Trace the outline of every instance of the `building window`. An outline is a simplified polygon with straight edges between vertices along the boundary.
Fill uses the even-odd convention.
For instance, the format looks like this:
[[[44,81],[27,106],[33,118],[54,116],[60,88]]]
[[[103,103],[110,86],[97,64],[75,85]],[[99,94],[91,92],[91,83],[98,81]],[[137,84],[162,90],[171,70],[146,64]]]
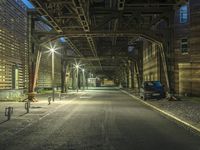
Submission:
[[[19,89],[19,70],[17,65],[14,65],[13,68],[12,81],[12,89]]]
[[[182,54],[187,54],[188,52],[188,39],[186,38],[182,38],[184,39],[181,39],[180,49],[181,49]]]
[[[188,21],[188,6],[186,5],[184,5],[180,7],[180,23],[187,23]]]

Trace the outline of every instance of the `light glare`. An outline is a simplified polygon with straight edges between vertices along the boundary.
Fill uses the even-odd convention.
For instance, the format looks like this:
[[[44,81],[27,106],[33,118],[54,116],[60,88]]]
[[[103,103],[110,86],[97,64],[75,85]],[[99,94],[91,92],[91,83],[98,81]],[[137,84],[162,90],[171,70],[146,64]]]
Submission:
[[[55,52],[55,48],[51,48],[50,50],[53,54]]]

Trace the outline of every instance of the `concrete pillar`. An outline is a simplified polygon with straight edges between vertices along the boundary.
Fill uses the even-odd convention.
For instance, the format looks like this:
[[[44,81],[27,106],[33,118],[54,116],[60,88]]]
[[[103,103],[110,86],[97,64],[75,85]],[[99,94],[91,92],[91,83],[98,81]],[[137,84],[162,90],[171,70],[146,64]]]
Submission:
[[[66,60],[65,61],[62,54],[61,57],[61,93],[67,92],[66,91],[65,85],[66,83],[66,75],[67,67],[66,69],[67,65]]]
[[[65,93],[66,91],[65,84],[66,86],[66,65],[64,64],[60,67],[62,68],[61,71],[61,93]]]
[[[34,101],[35,97],[34,89],[34,85],[35,83],[34,82],[36,78],[35,77],[36,60],[35,58],[36,58],[37,53],[35,47],[36,47],[34,41],[33,43],[32,37],[35,26],[35,22],[33,16],[29,11],[28,13],[28,19],[27,23],[28,27],[28,44],[29,48],[28,46],[29,51],[28,55],[29,69],[29,83],[28,100],[30,101]]]
[[[76,88],[76,71],[73,70],[72,75],[72,89],[75,90]]]
[[[128,66],[128,81],[129,79],[128,84],[129,82],[128,87],[129,88],[133,87],[132,86],[132,79],[131,66],[131,61],[129,59],[128,63],[127,68]]]
[[[126,78],[128,78],[126,77],[126,69],[124,68],[122,69],[122,85],[123,87],[126,87],[127,84],[127,79]],[[124,67],[124,66],[123,66]]]
[[[133,63],[132,60],[130,66],[131,80],[131,88],[134,89],[134,72]]]
[[[127,63],[125,68],[126,80],[126,88],[129,88],[129,69]]]
[[[135,78],[134,66],[132,61],[131,69],[132,83],[132,87],[134,90],[135,86],[134,87],[135,84],[135,80],[134,76]]]

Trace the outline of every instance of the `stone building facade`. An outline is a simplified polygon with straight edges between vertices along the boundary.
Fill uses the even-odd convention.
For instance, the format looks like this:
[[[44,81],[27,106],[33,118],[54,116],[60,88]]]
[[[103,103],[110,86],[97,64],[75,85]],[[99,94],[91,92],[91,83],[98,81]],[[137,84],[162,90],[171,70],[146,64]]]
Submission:
[[[173,47],[172,56],[170,56],[173,61],[172,66],[167,69],[171,69],[173,74],[167,74],[175,77],[170,80],[170,84],[173,85],[172,88],[173,92],[180,95],[200,96],[200,18],[200,1],[193,0],[189,0],[189,1],[186,5],[182,5],[180,8],[176,9],[174,19],[174,24],[173,31],[174,29],[173,43]],[[144,81],[149,80],[160,80],[166,78],[162,75],[164,74],[159,52],[156,48],[155,43],[151,43],[147,44],[148,42],[144,40],[143,56],[143,60],[144,64],[143,69],[143,77]],[[165,82],[164,80],[160,82]],[[157,53],[157,55],[154,54]]]
[[[29,55],[28,44],[28,33],[27,12],[27,8],[25,4],[20,0],[1,0],[0,3],[0,100],[16,100],[28,92],[29,77],[28,60]],[[51,58],[49,54],[45,53],[45,48],[42,48],[43,53],[40,66],[37,87],[52,87],[51,72]],[[61,62],[60,60],[61,54],[59,49],[57,54],[55,54],[55,86],[61,86]],[[38,30],[48,30],[48,27],[41,22],[37,22],[35,29]]]
[[[188,4],[184,6],[183,5],[177,13],[176,12],[175,21],[175,36],[174,34],[175,40],[174,48],[175,52],[175,68],[176,72],[175,76],[176,80],[175,89],[178,94],[183,95],[199,96],[200,94],[200,18],[200,1],[192,0],[190,0]]]
[[[26,13],[26,9],[25,5],[20,1],[22,0],[1,0],[0,3],[0,98],[3,99],[9,99],[12,97],[16,98],[26,90],[28,86],[28,57],[27,34],[26,28],[27,26]]]

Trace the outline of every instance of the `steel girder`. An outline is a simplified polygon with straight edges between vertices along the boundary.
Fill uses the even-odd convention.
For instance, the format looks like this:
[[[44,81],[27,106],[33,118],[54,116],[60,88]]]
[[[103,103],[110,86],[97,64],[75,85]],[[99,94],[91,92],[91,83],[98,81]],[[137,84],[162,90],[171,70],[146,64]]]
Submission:
[[[85,32],[90,31],[89,20],[89,1],[81,0],[73,0],[73,3],[75,7],[76,12],[78,16],[79,21],[82,26],[82,27]],[[89,36],[91,35],[86,35],[86,38],[92,52],[92,53],[95,57],[97,56],[97,52],[96,47],[94,42],[93,37]],[[100,67],[101,67],[101,64],[99,60],[98,62]]]
[[[70,37],[85,37],[89,36],[94,37],[116,37],[114,36],[121,37],[132,37],[136,36],[140,37],[149,38],[147,39],[151,38],[156,40],[162,42],[162,37],[159,36],[159,32],[158,30],[156,34],[156,31],[153,32],[147,29],[143,29],[139,30],[125,31],[118,31],[114,32],[106,31],[93,31],[89,32],[77,31],[72,31],[64,32],[61,34],[54,32],[39,32],[41,31],[35,32],[35,34],[40,35],[56,35],[61,37],[65,36]]]
[[[152,30],[152,26],[156,25],[158,22],[164,18],[168,18],[168,13],[172,11],[175,6],[182,3],[181,0],[156,0],[152,1],[142,0],[110,0],[110,1],[102,0],[100,1],[88,0],[30,0],[36,4],[36,8],[45,16],[54,27],[57,32],[41,33],[43,32],[35,32],[36,34],[41,35],[47,36],[49,34],[55,36],[51,38],[63,37],[72,38],[84,38],[87,40],[80,40],[80,43],[87,41],[94,57],[96,57],[98,52],[100,51],[99,47],[96,47],[94,39],[100,39],[100,37],[107,38],[111,40],[115,37],[129,37],[131,38],[136,36],[145,38],[150,41],[155,41],[162,44],[164,38],[160,31]],[[111,26],[109,25],[115,22],[115,29],[111,31]],[[37,5],[37,2],[43,2],[43,5]],[[100,46],[106,44],[100,41]],[[89,47],[82,47],[79,49],[86,49]],[[111,7],[110,3],[112,1],[114,2]],[[88,56],[92,56],[89,53]],[[45,13],[50,13],[46,15]],[[163,32],[168,32],[167,30]],[[117,20],[119,21],[112,21]]]
[[[97,52],[95,44],[93,37],[99,37],[99,35],[95,34],[91,34],[87,32],[95,32],[95,28],[94,25],[97,24],[98,27],[101,28],[101,24],[99,25],[95,22],[99,20],[102,24],[106,24],[106,22],[110,22],[108,18],[111,18],[111,22],[113,17],[118,20],[120,15],[123,19],[122,20],[129,29],[133,25],[133,21],[136,20],[135,24],[140,23],[142,18],[141,15],[148,15],[151,17],[156,14],[162,14],[165,12],[169,12],[176,3],[172,0],[161,1],[157,0],[151,3],[147,3],[143,0],[138,1],[136,0],[129,1],[131,0],[124,1],[126,0],[118,0],[115,3],[118,5],[116,7],[112,6],[112,8],[105,7],[105,8],[101,7],[97,7],[95,0],[90,3],[94,5],[94,7],[89,5],[90,1],[86,0],[71,0],[67,1],[61,0],[55,1],[57,0],[44,0],[42,4],[40,0],[31,0],[34,4],[39,12],[49,20],[49,21],[56,30],[58,34],[71,37],[85,37],[87,40],[94,56],[96,56]],[[124,33],[120,34],[118,30],[123,31],[125,29],[117,29],[117,25],[119,21],[116,21],[115,20],[114,31],[118,32],[111,37],[123,36],[130,36],[127,34],[125,35]],[[151,23],[147,20],[149,28],[146,30],[150,30],[150,25],[155,24],[155,22],[161,20],[156,17]],[[82,34],[68,34],[70,32],[67,31],[73,32],[80,31],[84,31],[86,35]],[[79,22],[79,24],[72,24],[74,23],[68,25],[62,26],[66,21],[67,23],[74,22]],[[100,37],[109,36],[110,38],[112,34],[101,34]],[[126,17],[126,16],[130,18],[129,22],[125,22]],[[105,14],[108,14],[107,20],[103,19]],[[95,16],[95,19],[92,19],[91,16]],[[65,32],[69,32],[67,34],[63,34]],[[138,30],[143,30],[143,27]],[[98,18],[99,15],[102,18]],[[51,31],[50,34],[54,34]],[[142,35],[146,35],[143,32]],[[129,35],[133,37],[133,34]],[[138,36],[135,33],[134,36]],[[73,49],[76,46],[72,46]],[[152,37],[154,38],[155,33]],[[66,9],[68,10],[66,14]],[[157,37],[158,39],[161,37]],[[139,20],[139,22],[136,21]],[[101,1],[104,2],[106,1]]]
[[[30,0],[34,5],[35,6],[37,11],[39,12],[41,16],[45,17],[45,19],[47,19],[49,23],[57,33],[62,33],[63,31],[62,29],[52,16],[48,11],[45,6],[44,3],[43,1],[43,3],[39,0]],[[76,47],[70,40],[71,39],[68,39],[69,45],[77,54],[80,54],[80,52]],[[63,1],[58,1],[60,2],[65,2]],[[56,2],[57,2],[57,1],[53,1]],[[59,3],[54,3],[57,4]],[[48,39],[47,42],[49,41]]]

